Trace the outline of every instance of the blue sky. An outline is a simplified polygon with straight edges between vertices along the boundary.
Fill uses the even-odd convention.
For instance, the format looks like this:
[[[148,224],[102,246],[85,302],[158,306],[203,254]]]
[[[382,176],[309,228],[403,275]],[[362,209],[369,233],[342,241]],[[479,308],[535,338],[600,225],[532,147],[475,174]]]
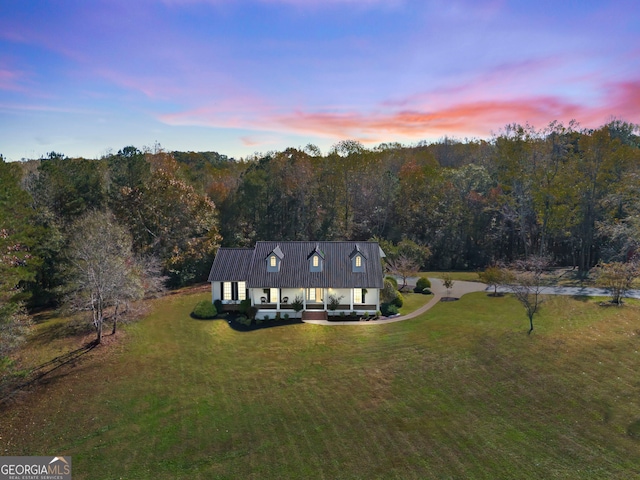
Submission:
[[[615,117],[640,124],[640,11],[636,1],[555,1],[267,0],[65,0],[51,1],[9,0],[0,4],[0,152],[8,159],[37,158],[50,151],[94,159],[128,145],[149,146],[158,141],[167,150],[213,150],[235,157],[315,143],[325,152],[338,140],[357,139],[369,146],[392,141],[407,143],[436,140],[446,135],[461,138],[489,138],[510,123],[529,123],[540,129],[552,121],[576,120],[584,127],[597,127]]]

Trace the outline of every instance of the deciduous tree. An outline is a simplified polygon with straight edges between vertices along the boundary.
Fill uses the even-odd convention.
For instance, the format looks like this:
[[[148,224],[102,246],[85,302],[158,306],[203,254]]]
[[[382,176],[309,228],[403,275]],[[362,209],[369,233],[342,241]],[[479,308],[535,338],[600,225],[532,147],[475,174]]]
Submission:
[[[596,281],[599,286],[609,289],[612,296],[612,303],[621,306],[623,302],[623,298],[632,285],[633,281],[640,276],[640,263],[637,258],[632,261],[626,262],[613,262],[600,264],[596,269]]]
[[[543,274],[545,270],[550,265],[550,261],[547,257],[533,256],[526,260],[515,262],[512,266],[510,275],[512,282],[511,289],[515,297],[524,307],[528,318],[530,327],[527,333],[530,335],[534,328],[533,320],[536,313],[538,313],[543,300],[542,296],[543,282]]]
[[[118,307],[124,302],[142,297],[144,293],[141,268],[136,263],[133,253],[131,236],[124,227],[116,223],[115,217],[111,213],[89,212],[73,224],[68,253],[69,259],[67,291],[69,304],[78,311],[91,311],[91,320],[96,333],[96,343],[101,343],[104,324],[108,308],[113,308],[117,323]]]

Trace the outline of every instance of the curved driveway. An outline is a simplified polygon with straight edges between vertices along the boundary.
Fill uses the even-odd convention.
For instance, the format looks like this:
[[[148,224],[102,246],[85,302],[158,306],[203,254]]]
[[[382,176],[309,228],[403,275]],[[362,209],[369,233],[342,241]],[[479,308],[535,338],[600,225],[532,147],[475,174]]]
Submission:
[[[433,298],[426,304],[409,314],[372,321],[360,322],[340,322],[321,320],[306,320],[305,323],[309,323],[321,325],[372,325],[397,322],[414,318],[424,313],[438,303],[442,297],[449,296],[459,298],[465,294],[475,292],[487,290],[487,285],[482,283],[477,282],[455,281],[450,291],[443,287],[441,279],[430,278],[432,286]]]
[[[427,311],[439,302],[441,298],[449,296],[459,298],[468,293],[484,291],[492,292],[494,287],[488,287],[485,283],[464,281],[455,281],[451,289],[447,290],[442,284],[442,280],[435,278],[429,278],[432,286],[433,298],[426,304],[414,311],[406,315],[398,316],[374,321],[358,322],[331,322],[323,320],[308,320],[304,323],[308,323],[322,325],[372,325],[397,322],[406,320],[417,317]],[[608,289],[585,287],[543,287],[541,293],[547,295],[592,296],[610,296]],[[625,298],[631,298],[640,299],[640,290],[631,290],[626,293]],[[499,286],[497,290],[502,293],[511,293],[510,286]]]

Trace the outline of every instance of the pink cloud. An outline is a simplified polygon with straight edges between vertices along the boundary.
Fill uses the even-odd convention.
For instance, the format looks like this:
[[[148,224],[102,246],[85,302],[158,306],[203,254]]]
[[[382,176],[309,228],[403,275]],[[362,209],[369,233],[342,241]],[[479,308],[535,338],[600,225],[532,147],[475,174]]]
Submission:
[[[458,95],[445,97],[430,103],[427,98],[437,99],[435,95],[430,94],[420,98],[381,104],[378,110],[370,112],[337,108],[333,111],[315,111],[307,109],[300,109],[284,112],[263,102],[242,99],[237,103],[230,97],[220,104],[162,116],[159,120],[172,125],[195,125],[228,128],[237,128],[318,136],[338,139],[353,138],[366,142],[387,141],[398,138],[412,140],[450,135],[469,137],[488,137],[510,123],[528,123],[537,127],[542,127],[555,120],[566,122],[575,119],[585,126],[598,126],[609,120],[612,116],[636,123],[640,122],[640,79],[610,84],[599,97],[599,101],[591,105],[552,95],[514,96],[510,98],[500,98],[495,94],[484,100],[473,100],[468,92],[462,92]],[[254,145],[255,137],[247,137],[242,139],[246,145]],[[457,100],[444,103],[453,98]]]

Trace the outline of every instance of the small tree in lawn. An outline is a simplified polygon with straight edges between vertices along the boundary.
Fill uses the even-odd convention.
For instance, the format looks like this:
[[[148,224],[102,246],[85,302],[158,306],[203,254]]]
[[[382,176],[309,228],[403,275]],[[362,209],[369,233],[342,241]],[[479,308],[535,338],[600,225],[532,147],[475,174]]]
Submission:
[[[295,312],[298,314],[303,310],[304,306],[303,296],[297,295],[294,299],[291,305]]]
[[[538,313],[543,300],[542,296],[543,282],[542,276],[544,271],[550,264],[549,258],[543,257],[539,257],[535,256],[525,261],[516,262],[510,275],[513,283],[511,289],[515,297],[524,307],[526,311],[530,326],[528,333],[530,335],[534,328],[533,319],[536,313]]]
[[[596,268],[596,281],[599,286],[610,290],[612,297],[611,303],[621,307],[623,302],[622,298],[625,296],[626,292],[630,289],[633,282],[640,274],[640,262],[636,259],[633,261],[624,263],[620,262],[604,263]]]
[[[450,294],[451,289],[455,283],[451,276],[448,274],[444,274],[442,279],[443,285],[447,290],[447,296],[451,295]]]
[[[510,282],[509,272],[508,270],[497,265],[493,265],[488,267],[482,272],[478,273],[480,281],[494,288],[494,293],[489,296],[497,297],[498,295],[497,289],[499,285],[506,284]]]

